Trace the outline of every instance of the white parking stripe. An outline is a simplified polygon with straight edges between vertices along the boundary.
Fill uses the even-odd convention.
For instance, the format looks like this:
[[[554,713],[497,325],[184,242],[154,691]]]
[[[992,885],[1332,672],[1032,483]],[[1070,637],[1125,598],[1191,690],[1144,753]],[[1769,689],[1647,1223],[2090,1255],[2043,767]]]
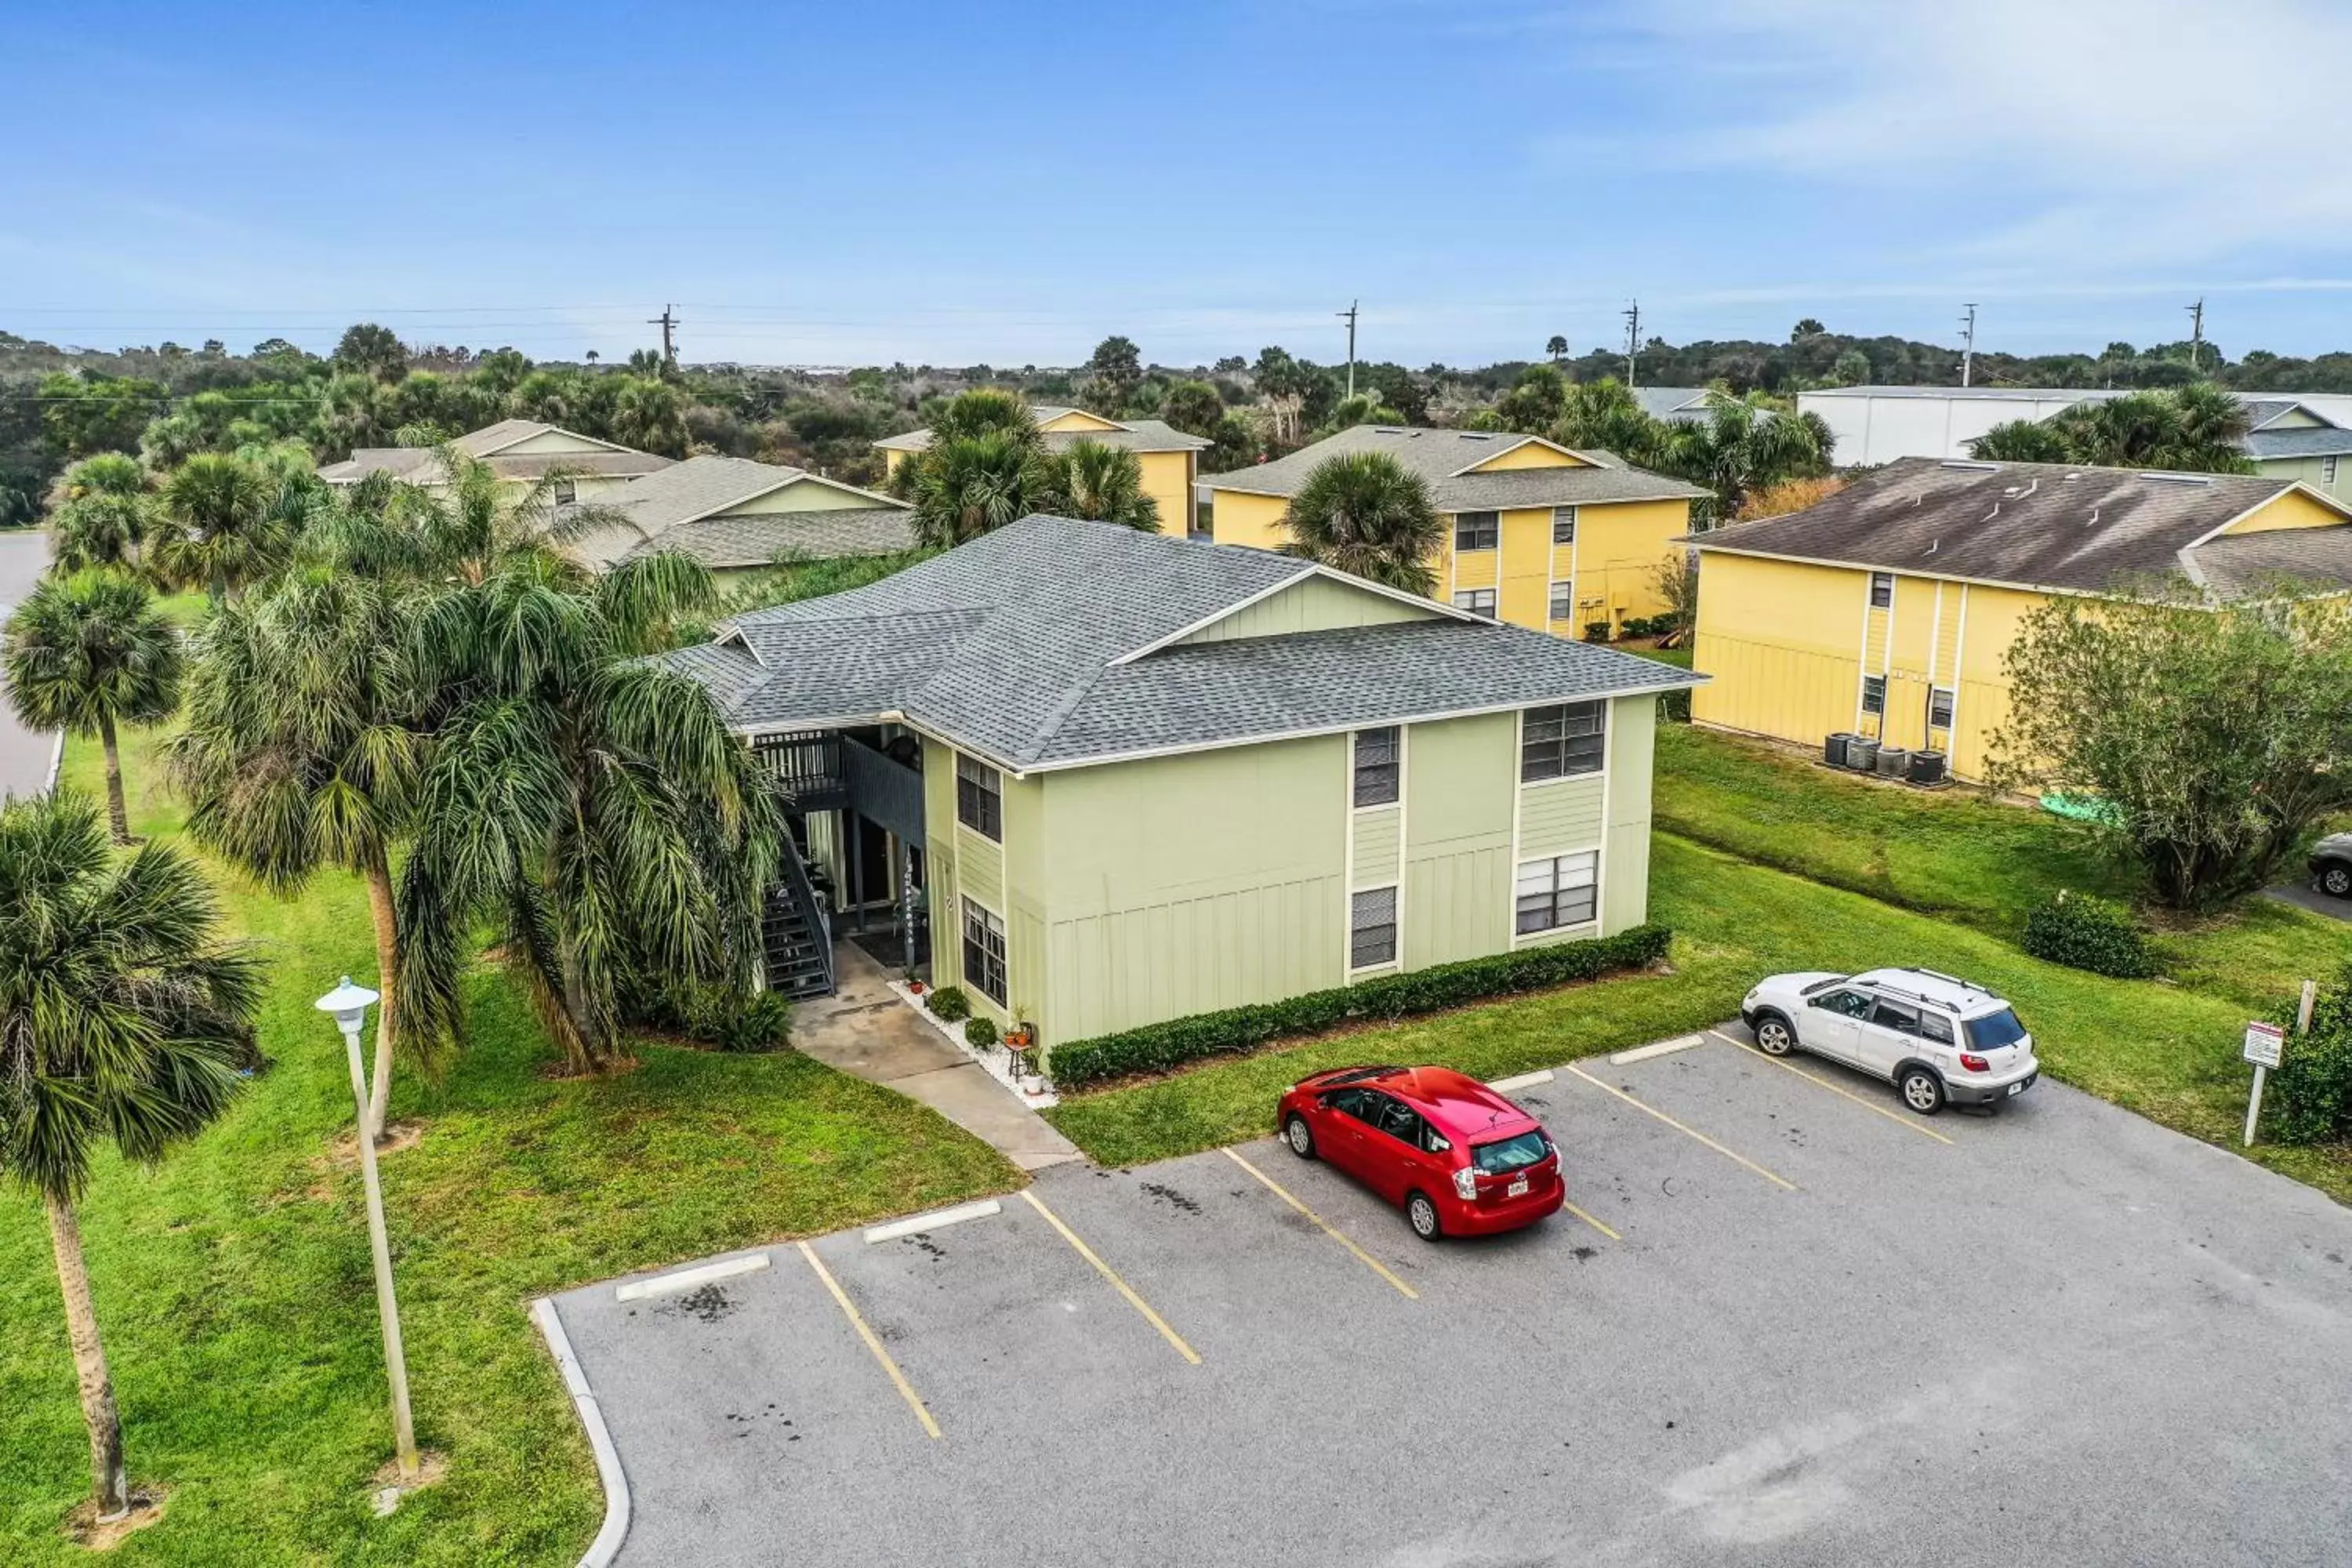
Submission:
[[[862,1233],[865,1243],[873,1244],[934,1230],[951,1225],[994,1215],[1002,1212],[1000,1204],[994,1199],[984,1199],[868,1227]]]
[[[707,1283],[768,1268],[771,1261],[767,1254],[760,1253],[703,1265],[620,1285],[614,1291],[616,1300],[628,1301],[693,1288]]]

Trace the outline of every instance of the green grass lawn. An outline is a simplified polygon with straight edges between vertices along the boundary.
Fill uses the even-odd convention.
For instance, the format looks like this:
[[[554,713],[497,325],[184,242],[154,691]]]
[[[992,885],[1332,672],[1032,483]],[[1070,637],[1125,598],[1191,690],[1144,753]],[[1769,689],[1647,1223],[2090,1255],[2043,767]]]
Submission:
[[[1997,987],[2015,1002],[2053,1075],[2204,1141],[2235,1147],[2248,1080],[2238,1051],[2245,1011],[2226,998],[2161,983],[2113,981],[2029,959],[2004,942],[1963,925],[1797,879],[1662,833],[1654,841],[1652,916],[1677,930],[1671,975],[1641,975],[1511,1000],[1213,1064],[1170,1079],[1067,1100],[1048,1116],[1094,1158],[1118,1165],[1161,1158],[1270,1131],[1272,1110],[1284,1088],[1312,1070],[1364,1060],[1433,1062],[1494,1078],[1688,1031],[1733,1016],[1745,991],[1761,974],[1786,970],[1918,963]],[[2352,1151],[2301,1151],[2262,1146],[2256,1159],[2352,1202]]]
[[[425,1122],[424,1142],[383,1164],[421,1442],[448,1457],[449,1479],[381,1521],[368,1512],[368,1487],[391,1442],[358,1175],[322,1158],[353,1119],[341,1042],[309,1004],[342,973],[373,973],[373,942],[357,883],[334,877],[297,905],[231,890],[231,919],[263,946],[272,966],[262,1041],[277,1063],[224,1122],[151,1173],[108,1163],[83,1209],[83,1225],[135,1480],[171,1488],[167,1518],[115,1553],[124,1564],[570,1563],[593,1536],[604,1508],[587,1447],[525,1310],[531,1297],[615,1273],[776,1238],[815,1233],[1017,1186],[1020,1174],[986,1146],[914,1102],[793,1054],[746,1058],[646,1047],[637,1069],[604,1081],[557,1081],[541,1075],[551,1053],[528,1009],[494,973],[474,978],[476,1037],[443,1084],[400,1081],[394,1115]],[[0,1562],[25,1566],[80,1561],[58,1527],[87,1489],[87,1452],[45,1223],[34,1199],[0,1189]],[[176,814],[158,791],[152,734],[127,748],[134,826],[147,835],[171,832]],[[66,784],[96,794],[100,779],[94,746],[68,750]]]
[[[1679,725],[1660,726],[1655,809],[1659,826],[1761,865],[1773,866],[1910,910],[1934,913],[2013,942],[2031,907],[2064,887],[2129,901],[2137,890],[2134,875],[2098,849],[2086,828],[2047,813],[1990,800],[1974,791],[1920,792],[1842,775],[1780,749]],[[2180,984],[2227,998],[2242,1010],[2262,1013],[2294,993],[2302,978],[2333,979],[2352,958],[2352,925],[2263,898],[2249,898],[2225,915],[2189,923],[2149,915],[2169,977]]]

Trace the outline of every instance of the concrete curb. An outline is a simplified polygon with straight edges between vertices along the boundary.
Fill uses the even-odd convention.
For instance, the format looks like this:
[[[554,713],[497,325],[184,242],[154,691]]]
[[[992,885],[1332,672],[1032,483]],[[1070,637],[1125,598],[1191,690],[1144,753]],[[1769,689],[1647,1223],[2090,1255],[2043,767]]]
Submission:
[[[541,1298],[532,1302],[532,1314],[559,1366],[593,1452],[607,1506],[602,1526],[580,1561],[580,1568],[608,1568],[623,1544],[630,1523],[631,1501],[627,1480],[594,1394],[570,1344],[551,1299]]]

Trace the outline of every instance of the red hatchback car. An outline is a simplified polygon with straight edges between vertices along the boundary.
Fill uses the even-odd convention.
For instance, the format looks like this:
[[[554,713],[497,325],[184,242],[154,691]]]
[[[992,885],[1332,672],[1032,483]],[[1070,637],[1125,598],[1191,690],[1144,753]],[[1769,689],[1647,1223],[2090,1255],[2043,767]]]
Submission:
[[[1290,1088],[1279,1104],[1279,1134],[1299,1158],[1320,1158],[1361,1181],[1387,1201],[1402,1207],[1415,1234],[1432,1242],[1443,1236],[1489,1234],[1529,1226],[1559,1210],[1565,1199],[1559,1153],[1540,1123],[1506,1098],[1462,1073],[1441,1068],[1358,1067],[1318,1073]]]

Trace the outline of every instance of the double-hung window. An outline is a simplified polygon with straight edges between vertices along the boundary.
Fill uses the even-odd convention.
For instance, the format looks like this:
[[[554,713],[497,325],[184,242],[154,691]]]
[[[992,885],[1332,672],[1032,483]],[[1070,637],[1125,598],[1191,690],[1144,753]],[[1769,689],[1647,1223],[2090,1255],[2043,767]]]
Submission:
[[[1002,812],[1001,780],[997,769],[959,753],[956,764],[957,820],[992,840],[1002,841]]]
[[[1598,851],[1588,851],[1520,863],[1516,886],[1516,931],[1523,934],[1588,923],[1593,919],[1596,906]]]
[[[1521,782],[1536,782],[1598,772],[1602,767],[1605,754],[1605,704],[1596,701],[1528,710],[1523,714]]]
[[[1954,689],[1944,687],[1930,688],[1928,701],[1928,728],[1950,730],[1953,722],[1955,701]]]
[[[1884,676],[1864,676],[1862,684],[1862,711],[1867,715],[1883,715],[1885,708],[1886,680]]]
[[[1394,962],[1397,947],[1397,889],[1393,886],[1355,892],[1350,899],[1349,964],[1354,970]]]
[[[1360,807],[1391,804],[1400,799],[1400,731],[1395,725],[1355,731],[1353,744],[1352,804]]]
[[[962,967],[964,983],[1003,1006],[1007,995],[1005,932],[1003,923],[996,915],[968,897],[962,899]]]
[[[1496,618],[1496,591],[1493,589],[1459,590],[1454,594],[1452,602],[1455,607],[1489,619]]]
[[[1893,603],[1895,574],[1885,572],[1873,572],[1870,578],[1869,603],[1872,607],[1891,607]]]
[[[1454,544],[1457,552],[1490,551],[1498,548],[1498,512],[1491,510],[1458,512],[1454,518]]]
[[[1549,615],[1552,621],[1564,621],[1573,619],[1575,602],[1572,582],[1553,582],[1550,585]]]
[[[1574,505],[1554,507],[1552,512],[1552,542],[1557,545],[1571,545],[1576,542],[1577,509]]]

